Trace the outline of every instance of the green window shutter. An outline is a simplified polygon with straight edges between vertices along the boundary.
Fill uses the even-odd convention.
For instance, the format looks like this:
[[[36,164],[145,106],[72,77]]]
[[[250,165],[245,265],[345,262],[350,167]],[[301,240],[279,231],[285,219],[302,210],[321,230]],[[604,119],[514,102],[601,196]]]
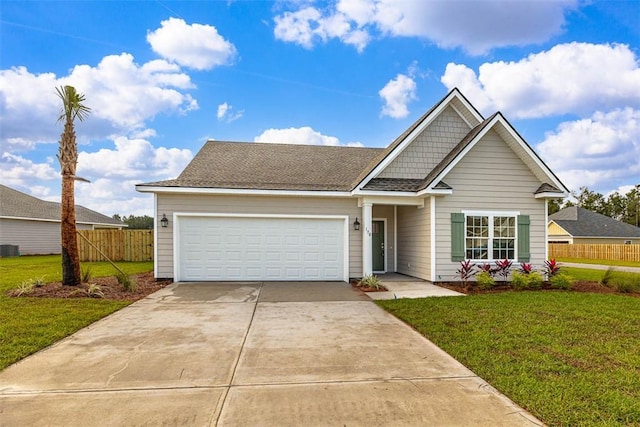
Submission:
[[[465,259],[465,217],[464,213],[451,213],[451,260],[455,262],[462,261]]]
[[[530,252],[530,219],[528,215],[517,215],[518,240],[517,244],[518,248],[518,262],[529,262],[531,257]]]

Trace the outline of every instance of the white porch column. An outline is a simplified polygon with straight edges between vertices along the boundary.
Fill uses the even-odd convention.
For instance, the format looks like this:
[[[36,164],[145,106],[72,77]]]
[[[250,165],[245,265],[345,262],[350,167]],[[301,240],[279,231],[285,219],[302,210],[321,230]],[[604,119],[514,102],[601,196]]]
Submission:
[[[362,215],[363,221],[362,225],[363,229],[362,236],[363,236],[362,245],[362,254],[363,258],[362,262],[363,270],[363,276],[369,275],[373,273],[372,260],[372,203],[368,202],[362,202]]]

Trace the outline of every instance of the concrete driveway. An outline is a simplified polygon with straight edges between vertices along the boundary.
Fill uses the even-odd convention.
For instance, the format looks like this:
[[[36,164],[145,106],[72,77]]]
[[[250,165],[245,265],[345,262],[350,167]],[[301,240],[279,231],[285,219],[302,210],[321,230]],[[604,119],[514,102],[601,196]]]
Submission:
[[[492,387],[409,327],[376,306],[368,298],[344,283],[176,283],[94,324],[44,350],[0,372],[0,426],[288,426],[357,426],[482,425],[493,426],[540,425],[539,421],[495,391]]]

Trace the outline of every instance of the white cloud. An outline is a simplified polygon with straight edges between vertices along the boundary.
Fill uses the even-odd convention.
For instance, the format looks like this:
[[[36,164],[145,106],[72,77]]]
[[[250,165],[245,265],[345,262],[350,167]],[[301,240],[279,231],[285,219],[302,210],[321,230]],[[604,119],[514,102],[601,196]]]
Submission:
[[[225,102],[218,105],[217,112],[217,119],[220,121],[225,121],[229,123],[242,117],[244,113],[244,110],[234,111],[234,107]]]
[[[161,22],[161,27],[153,31],[148,32],[147,39],[153,50],[164,58],[184,66],[198,70],[208,70],[215,67],[231,63],[236,55],[236,49],[234,45],[222,37],[214,26],[199,24],[187,24],[184,20],[176,18],[171,18]]]
[[[322,145],[333,146],[344,145],[349,146],[360,147],[364,146],[358,142],[350,142],[346,144],[341,144],[337,137],[324,135],[310,127],[306,126],[298,128],[274,129],[273,128],[265,130],[262,134],[254,138],[254,142],[291,144],[302,145]]]
[[[640,107],[640,69],[636,55],[627,45],[576,43],[555,45],[550,50],[531,55],[517,62],[506,62],[502,61],[482,64],[477,74],[467,66],[449,63],[440,81],[449,88],[458,87],[476,107],[485,112],[499,110],[514,118],[537,118],[571,113],[586,116],[597,110],[603,111],[622,106]]]
[[[395,79],[390,80],[378,93],[384,102],[381,113],[382,116],[388,116],[394,118],[405,118],[409,113],[407,106],[409,102],[416,99],[416,82],[410,77],[403,74],[398,74]]]
[[[545,140],[538,145],[537,149],[545,161],[559,176],[562,181],[572,190],[576,190],[583,185],[600,192],[640,182],[640,110],[625,108],[605,113],[597,112],[589,118],[561,123],[555,131],[547,134]]]
[[[101,149],[92,153],[84,151],[79,152],[77,175],[93,180],[101,179],[128,180],[135,179],[137,182],[177,177],[193,156],[190,150],[173,148],[155,147],[148,141],[143,139],[129,139],[123,136],[114,138],[114,149]]]
[[[4,152],[0,158],[0,178],[2,183],[8,186],[29,186],[29,183],[36,181],[47,181],[54,180],[59,178],[59,172],[54,169],[52,159],[48,159],[47,163],[36,163],[31,160],[18,155],[8,153]]]
[[[333,38],[354,46],[361,52],[373,36],[416,37],[427,39],[444,48],[460,47],[472,54],[482,54],[493,48],[508,46],[519,46],[542,42],[563,31],[566,13],[576,8],[578,4],[577,0],[566,0],[543,2],[530,0],[520,1],[493,0],[456,2],[434,1],[360,0],[339,0],[324,8],[299,4],[297,10],[284,12],[274,18],[275,25],[274,34],[277,39],[298,44],[306,48],[312,48],[315,43]]]
[[[77,130],[79,140],[90,138],[104,138],[115,133],[145,131],[147,135],[153,130],[145,129],[144,122],[161,113],[182,113],[198,108],[197,101],[184,91],[194,87],[188,75],[182,73],[177,65],[161,60],[156,60],[140,65],[135,63],[131,54],[105,56],[96,67],[81,65],[74,67],[68,75],[59,77],[52,73],[34,74],[22,66],[0,71],[0,113],[1,142],[3,147],[15,146],[32,147],[35,142],[57,142],[62,129],[60,124],[56,122],[60,109],[60,101],[55,92],[55,86],[72,85],[87,97],[85,104],[92,109],[88,119]]]

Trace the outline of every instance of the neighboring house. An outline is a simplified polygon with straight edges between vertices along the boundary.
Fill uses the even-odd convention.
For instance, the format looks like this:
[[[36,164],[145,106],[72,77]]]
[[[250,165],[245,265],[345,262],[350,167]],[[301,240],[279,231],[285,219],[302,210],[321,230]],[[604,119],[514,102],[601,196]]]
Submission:
[[[481,262],[505,258],[542,265],[547,256],[547,199],[567,197],[567,189],[499,112],[485,119],[456,88],[384,149],[208,141],[177,179],[136,185],[139,192],[154,193],[156,219],[155,276],[179,281],[234,280],[345,280],[373,273],[396,272],[432,281],[453,281],[460,260],[469,259]],[[164,216],[168,221],[160,228]]]
[[[640,228],[576,206],[572,206],[561,210],[549,216],[548,231],[548,237],[549,243],[589,244],[640,244]]]
[[[60,222],[61,210],[60,203],[45,201],[0,184],[0,244],[18,246],[20,254],[24,255],[39,254],[61,254],[61,232]],[[81,206],[76,205],[76,221],[78,230],[109,228],[115,228],[120,229],[127,226],[122,222]]]

